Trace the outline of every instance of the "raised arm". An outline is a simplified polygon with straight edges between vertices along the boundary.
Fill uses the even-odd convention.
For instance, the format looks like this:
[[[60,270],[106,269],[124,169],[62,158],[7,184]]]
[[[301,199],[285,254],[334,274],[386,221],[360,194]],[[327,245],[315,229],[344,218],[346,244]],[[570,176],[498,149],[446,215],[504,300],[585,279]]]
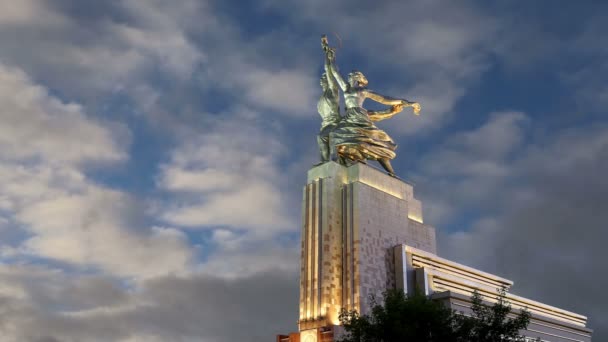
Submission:
[[[327,74],[328,82],[332,78],[335,80],[343,91],[347,91],[348,85],[339,73],[335,64],[335,50],[329,46],[329,44],[326,35],[323,35],[321,39],[322,48],[325,53],[325,69]]]
[[[328,67],[331,73],[331,74],[340,87],[342,91],[347,91],[348,87],[348,85],[339,73],[335,64],[335,59],[334,50],[330,49],[326,51],[326,58],[328,61]]]
[[[331,92],[335,95],[339,92],[338,85],[336,80],[331,70],[331,62],[328,55],[326,53],[325,58],[325,60],[324,67],[327,80],[328,86]]]

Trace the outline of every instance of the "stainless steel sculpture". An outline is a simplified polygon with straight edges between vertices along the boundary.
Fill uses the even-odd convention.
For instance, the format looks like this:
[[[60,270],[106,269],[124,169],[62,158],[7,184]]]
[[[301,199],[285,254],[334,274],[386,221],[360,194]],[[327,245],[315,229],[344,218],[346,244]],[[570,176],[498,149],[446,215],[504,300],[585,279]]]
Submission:
[[[335,129],[341,118],[339,111],[339,90],[335,79],[330,70],[330,60],[328,55],[326,53],[324,67],[325,71],[321,77],[320,84],[323,90],[323,94],[319,100],[317,106],[318,111],[322,119],[321,129],[317,139],[320,151],[321,159],[320,165],[330,160],[330,147],[329,137],[331,132]],[[322,46],[328,46],[326,37],[322,37]]]
[[[404,107],[411,107],[417,116],[420,112],[420,105],[416,102],[384,96],[367,89],[368,81],[361,71],[354,71],[348,74],[348,82],[345,81],[338,71],[335,62],[335,49],[329,46],[326,36],[322,36],[322,45],[325,55],[326,78],[329,82],[333,78],[343,92],[346,110],[343,117],[339,117],[339,106],[337,101],[333,102],[331,119],[340,118],[336,125],[333,120],[331,125],[325,123],[326,112],[321,113],[321,103],[324,99],[327,92],[324,87],[324,94],[319,103],[319,111],[324,121],[319,139],[319,143],[321,148],[321,141],[325,142],[324,134],[330,130],[328,144],[332,152],[336,153],[340,162],[346,164],[357,162],[365,163],[366,160],[377,160],[391,176],[395,176],[390,160],[396,156],[395,150],[397,146],[388,134],[376,127],[373,122],[387,119],[401,112]],[[363,103],[367,98],[392,107],[382,111],[369,111],[363,108]],[[321,151],[322,162],[328,161],[332,154],[327,159],[323,159],[325,149]]]

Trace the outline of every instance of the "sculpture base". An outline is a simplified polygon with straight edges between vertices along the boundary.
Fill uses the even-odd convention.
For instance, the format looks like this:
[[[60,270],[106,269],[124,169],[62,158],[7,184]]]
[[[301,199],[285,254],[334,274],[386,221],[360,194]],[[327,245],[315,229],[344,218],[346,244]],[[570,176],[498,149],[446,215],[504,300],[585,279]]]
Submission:
[[[380,296],[384,290],[396,286],[393,246],[407,244],[432,253],[436,252],[435,229],[423,223],[420,201],[414,198],[412,185],[367,165],[360,163],[347,167],[332,161],[309,169],[307,184],[304,190],[300,290],[300,331],[307,329],[339,324],[338,317],[341,309],[354,310],[364,313],[368,310],[367,300],[371,294]]]

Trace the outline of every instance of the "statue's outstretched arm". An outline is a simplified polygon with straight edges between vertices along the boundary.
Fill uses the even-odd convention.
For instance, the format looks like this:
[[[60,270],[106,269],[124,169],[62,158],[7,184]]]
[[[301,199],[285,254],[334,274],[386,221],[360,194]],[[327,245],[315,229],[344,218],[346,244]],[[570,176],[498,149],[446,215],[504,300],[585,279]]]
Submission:
[[[406,105],[410,104],[410,102],[406,100],[393,98],[376,93],[370,90],[364,90],[364,95],[374,101],[387,105],[397,105],[401,104]]]
[[[368,111],[368,114],[371,121],[380,121],[391,118],[399,113],[403,110],[403,105],[401,104],[399,105],[394,105],[387,109],[379,111]]]
[[[420,111],[420,104],[416,102],[412,102],[404,99],[397,99],[382,95],[366,89],[364,93],[366,97],[371,99],[382,104],[395,106],[396,105],[402,105],[405,107],[413,107],[414,114],[419,115]]]

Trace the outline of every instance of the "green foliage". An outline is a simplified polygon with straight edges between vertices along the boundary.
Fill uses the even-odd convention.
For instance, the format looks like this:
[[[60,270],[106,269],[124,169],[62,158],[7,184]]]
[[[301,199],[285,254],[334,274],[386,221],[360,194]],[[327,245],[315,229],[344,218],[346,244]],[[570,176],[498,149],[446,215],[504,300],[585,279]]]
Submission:
[[[530,313],[525,310],[514,318],[508,317],[512,307],[505,299],[505,289],[499,291],[498,302],[491,306],[483,305],[481,296],[476,291],[472,297],[472,316],[465,316],[422,294],[418,293],[407,296],[401,291],[395,290],[385,292],[383,296],[383,304],[378,304],[374,297],[370,298],[372,308],[370,314],[361,316],[355,311],[343,311],[340,316],[340,320],[346,331],[341,342],[485,342],[524,341],[524,337],[518,333],[527,327],[530,319]]]
[[[401,291],[386,291],[384,295],[384,305],[378,305],[373,297],[371,315],[359,316],[356,311],[344,312],[340,315],[340,320],[348,334],[341,342],[370,342],[393,341],[429,341],[446,342],[457,341],[452,336],[455,317],[452,311],[440,303],[432,301],[424,295],[418,294],[411,296],[407,296]]]
[[[530,320],[530,314],[526,309],[514,318],[510,318],[511,306],[505,299],[506,295],[505,289],[501,289],[497,298],[497,302],[491,306],[485,306],[482,302],[482,298],[476,290],[472,297],[472,316],[459,315],[458,320],[458,334],[467,338],[461,341],[480,342],[497,342],[510,341],[521,342],[525,341],[524,336],[520,335],[519,331],[527,328]]]

